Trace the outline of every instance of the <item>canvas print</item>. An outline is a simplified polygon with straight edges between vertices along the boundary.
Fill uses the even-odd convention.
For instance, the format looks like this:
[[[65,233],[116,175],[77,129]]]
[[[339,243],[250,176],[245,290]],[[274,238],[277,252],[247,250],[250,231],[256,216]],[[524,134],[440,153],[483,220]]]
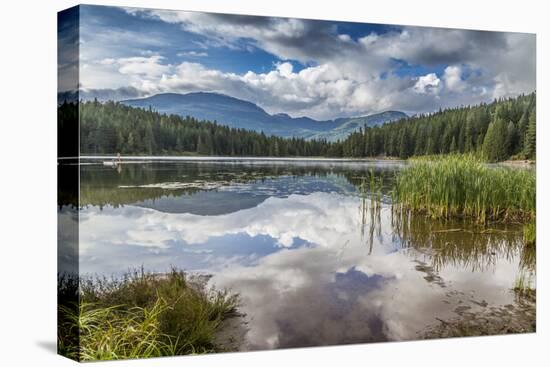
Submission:
[[[58,352],[79,361],[137,358],[536,332],[536,75],[534,34],[150,9],[81,5],[58,13]]]

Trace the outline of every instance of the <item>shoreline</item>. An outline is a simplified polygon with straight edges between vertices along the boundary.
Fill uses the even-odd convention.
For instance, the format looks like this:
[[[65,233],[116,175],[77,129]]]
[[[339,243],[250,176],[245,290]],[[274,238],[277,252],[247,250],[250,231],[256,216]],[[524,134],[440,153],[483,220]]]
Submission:
[[[267,161],[280,162],[300,162],[304,161],[315,162],[340,162],[344,163],[348,162],[352,163],[363,162],[388,162],[403,163],[407,160],[392,158],[339,158],[317,157],[269,157],[247,156],[123,156],[120,163],[133,162],[148,163],[152,162],[171,161],[204,161],[227,162],[238,161],[236,162],[256,161],[263,162]],[[110,155],[100,156],[102,155],[87,155],[79,157],[79,160],[86,160],[97,161],[112,160],[117,161],[119,157]],[[57,159],[63,160],[62,157]]]

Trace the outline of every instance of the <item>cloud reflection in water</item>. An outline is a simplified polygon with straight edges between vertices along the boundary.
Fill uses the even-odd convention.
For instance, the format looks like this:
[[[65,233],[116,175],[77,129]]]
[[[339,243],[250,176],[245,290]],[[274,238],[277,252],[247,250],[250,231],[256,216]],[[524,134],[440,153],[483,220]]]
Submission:
[[[243,311],[249,324],[243,349],[257,349],[413,339],[418,337],[417,332],[440,318],[451,317],[457,306],[481,307],[470,301],[485,300],[491,304],[505,304],[512,301],[514,295],[510,291],[518,272],[519,257],[517,253],[505,256],[495,253],[491,269],[475,271],[457,261],[439,264],[437,273],[431,265],[431,253],[422,249],[426,244],[418,243],[404,248],[392,225],[390,207],[383,206],[380,216],[380,236],[374,236],[371,255],[361,230],[362,221],[359,197],[333,193],[315,192],[307,195],[290,195],[286,197],[270,197],[251,208],[220,215],[203,216],[186,213],[166,213],[147,208],[132,206],[100,209],[92,206],[82,210],[80,233],[81,272],[110,274],[141,265],[156,271],[165,271],[172,265],[192,271],[212,273],[211,283],[217,287],[227,287],[241,294]]]

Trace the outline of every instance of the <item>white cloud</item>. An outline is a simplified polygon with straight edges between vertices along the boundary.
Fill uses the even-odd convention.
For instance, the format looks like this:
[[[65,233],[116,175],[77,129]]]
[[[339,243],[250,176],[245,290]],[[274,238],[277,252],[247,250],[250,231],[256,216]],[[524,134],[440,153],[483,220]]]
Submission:
[[[177,53],[177,56],[182,57],[207,57],[208,55],[208,53],[203,51],[187,51],[185,52],[181,52]]]
[[[413,88],[417,93],[432,94],[438,94],[440,89],[440,85],[441,81],[440,80],[435,73],[429,73],[429,74],[419,77]]]
[[[467,85],[462,79],[462,70],[460,66],[453,65],[445,68],[443,78],[444,79],[446,88],[454,92],[460,92],[464,91]]]
[[[260,48],[278,57],[281,61],[271,70],[264,72],[250,71],[240,74],[211,69],[188,60],[208,57],[207,50],[179,52],[178,56],[188,58],[179,65],[154,54],[117,55],[101,52],[98,40],[106,41],[106,35],[87,35],[87,45],[83,47],[87,69],[80,74],[85,88],[107,88],[134,87],[145,95],[163,92],[216,91],[256,103],[271,113],[284,112],[294,116],[304,115],[320,119],[377,112],[388,109],[394,109],[412,113],[432,111],[442,107],[479,103],[497,97],[528,93],[535,89],[535,37],[528,34],[408,27],[382,34],[373,33],[356,40],[345,34],[339,34],[333,23],[309,20],[213,14],[193,12],[128,9],[131,14],[180,25],[185,30],[205,37],[204,47],[220,47],[239,48],[250,51]],[[396,75],[396,59],[414,68],[417,64],[425,68],[446,66],[442,76],[431,72],[417,78]],[[131,33],[118,32],[114,39],[126,43]],[[286,60],[296,60],[308,66],[298,71]],[[161,44],[162,39],[155,33],[152,43]]]
[[[171,66],[163,64],[162,65],[163,57],[158,55],[154,55],[149,57],[135,57],[121,58],[116,60],[116,64],[119,68],[119,72],[123,74],[136,75],[144,76],[148,78],[156,78],[163,75],[170,70]]]
[[[242,74],[230,73],[208,68],[199,63],[186,61],[176,65],[163,64],[162,57],[152,56],[148,58],[125,58],[100,62],[104,73],[107,67],[114,73],[125,77],[125,83],[147,95],[168,92],[185,93],[199,91],[206,91],[222,93],[257,103],[271,113],[285,112],[293,116],[307,116],[319,119],[327,119],[345,115],[359,115],[391,109],[401,109],[407,112],[433,108],[434,96],[442,95],[442,82],[433,72],[417,79],[401,78],[391,74],[384,79],[374,78],[359,81],[355,79],[345,70],[330,63],[307,67],[299,71],[294,71],[292,64],[287,62],[279,63],[270,71],[262,73],[249,72]],[[81,74],[86,88],[98,88],[97,81],[103,83],[108,81],[91,76],[87,69]],[[109,81],[119,80],[115,77]]]

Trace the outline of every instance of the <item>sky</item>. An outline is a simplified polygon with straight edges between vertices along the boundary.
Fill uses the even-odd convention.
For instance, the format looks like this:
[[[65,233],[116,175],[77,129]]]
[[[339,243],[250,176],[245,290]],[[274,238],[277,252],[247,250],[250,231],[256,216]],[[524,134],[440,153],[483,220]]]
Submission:
[[[443,108],[486,102],[498,98],[533,92],[536,87],[535,34],[495,32],[267,17],[80,5],[79,51],[80,89],[85,98],[112,99],[117,100],[142,97],[168,92],[185,93],[200,91],[221,93],[256,103],[270,113],[287,113],[294,117],[305,116],[321,119],[364,115],[389,110],[397,110],[412,114],[430,112]],[[68,33],[69,27],[59,27],[59,44],[76,41]],[[59,53],[59,71],[71,63]]]

